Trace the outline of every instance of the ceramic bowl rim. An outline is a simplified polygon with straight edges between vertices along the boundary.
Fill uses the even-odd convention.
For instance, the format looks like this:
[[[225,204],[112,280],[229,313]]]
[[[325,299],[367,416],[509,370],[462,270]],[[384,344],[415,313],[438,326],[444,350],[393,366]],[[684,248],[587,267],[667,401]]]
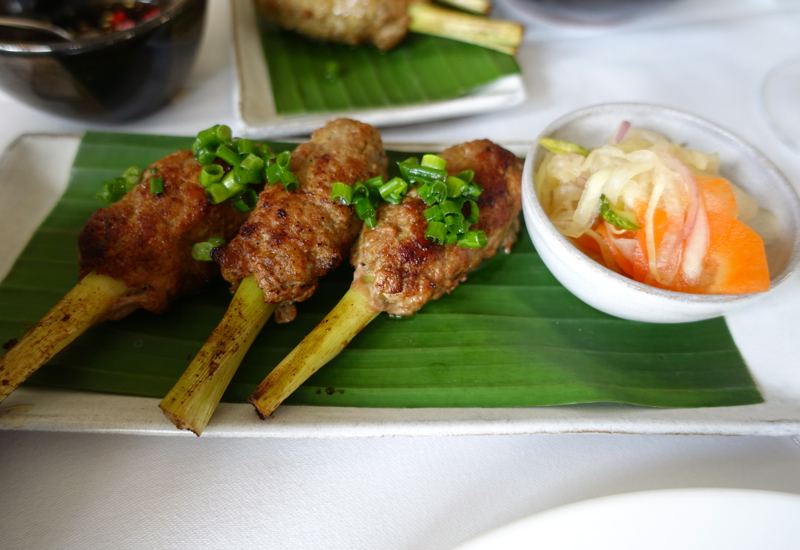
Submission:
[[[549,135],[569,123],[604,110],[645,110],[676,118],[702,126],[723,138],[735,142],[741,147],[749,150],[758,161],[774,175],[783,197],[792,202],[792,210],[800,216],[800,201],[794,188],[787,179],[769,159],[747,142],[735,134],[703,118],[677,109],[645,103],[630,103],[621,102],[592,105],[573,111],[556,119],[542,130],[529,150],[526,161],[530,163],[531,173],[530,181],[524,181],[524,192],[535,223],[547,233],[541,237],[556,255],[567,254],[579,261],[599,276],[634,289],[665,300],[687,302],[698,304],[720,304],[751,299],[769,293],[788,278],[797,268],[800,261],[800,239],[795,235],[791,255],[784,269],[770,279],[770,289],[763,293],[731,294],[694,294],[662,289],[638,282],[616,273],[593,260],[574,246],[555,227],[543,211],[533,185],[534,165],[540,147],[538,140]],[[528,228],[535,231],[533,226]]]

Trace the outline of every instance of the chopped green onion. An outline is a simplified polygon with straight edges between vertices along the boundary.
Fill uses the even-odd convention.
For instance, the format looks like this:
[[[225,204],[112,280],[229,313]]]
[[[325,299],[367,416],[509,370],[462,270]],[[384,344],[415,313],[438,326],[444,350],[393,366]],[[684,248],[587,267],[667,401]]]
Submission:
[[[197,140],[203,147],[207,147],[221,144],[230,141],[232,137],[232,132],[229,126],[219,124],[198,133]]]
[[[460,172],[456,177],[467,183],[471,183],[474,177],[474,171],[472,170],[465,170],[461,172]]]
[[[486,234],[480,230],[474,230],[476,231],[471,231],[465,234],[462,238],[458,239],[458,245],[464,248],[481,248],[485,246],[487,242]]]
[[[224,239],[220,237],[212,237],[207,241],[194,244],[192,248],[192,258],[198,261],[212,261],[211,254],[212,249],[216,248],[226,243]]]
[[[236,143],[238,153],[242,156],[250,155],[254,154],[256,150],[255,145],[252,140],[246,139],[239,139]]]
[[[151,177],[149,181],[150,185],[150,194],[160,194],[164,192],[164,177]]]
[[[372,188],[380,188],[384,183],[383,175],[379,175],[368,179],[363,182],[365,186]]]
[[[428,225],[425,236],[427,239],[435,243],[444,244],[447,233],[447,229],[445,224],[441,222],[435,221],[431,221]]]
[[[444,222],[448,230],[448,232],[463,233],[463,224],[464,218],[460,215],[454,215],[446,215]]]
[[[219,204],[230,198],[229,190],[226,186],[220,183],[215,183],[206,188],[206,193],[209,199],[212,204]]]
[[[216,148],[213,149],[201,148],[195,151],[195,156],[199,163],[203,165],[208,165],[212,163],[217,157],[216,152]]]
[[[96,198],[103,202],[107,207],[123,198],[128,190],[126,185],[125,178],[119,177],[111,180],[105,183],[102,190],[96,195]]]
[[[455,233],[448,233],[445,238],[444,244],[447,245],[455,244],[458,240],[458,235]]]
[[[398,177],[395,177],[379,188],[380,195],[384,200],[393,204],[399,204],[402,202],[402,198],[407,191],[408,185],[404,180]]]
[[[470,212],[464,219],[471,225],[477,222],[479,218],[479,210],[478,206],[476,202],[472,200],[467,200],[463,203],[469,205]]]
[[[424,216],[428,222],[434,221],[443,222],[445,217],[440,206],[438,205],[434,205],[424,211]]]
[[[156,167],[151,167],[149,170],[150,174],[154,174],[158,173],[158,168]]]
[[[221,183],[227,190],[227,198],[233,197],[241,194],[247,189],[247,181],[242,181],[242,177],[237,179],[237,173],[235,169],[230,171],[222,178]]]
[[[255,154],[263,159],[266,156],[272,154],[270,149],[268,145],[264,144],[256,144],[254,152]]]
[[[257,183],[261,183],[262,179],[262,172],[259,170],[248,170],[242,165],[236,166],[229,172],[236,182],[243,184]]]
[[[238,197],[232,199],[232,204],[238,211],[243,212],[251,211],[256,207],[258,196],[254,189],[247,189],[243,194]]]
[[[424,154],[420,166],[435,168],[435,169],[444,170],[446,167],[447,162],[442,158],[436,155],[430,154]]]
[[[369,220],[375,220],[376,216],[376,212],[374,207],[370,201],[365,197],[361,196],[354,200],[353,204],[355,208],[357,217],[362,220],[368,223],[371,228],[375,226],[369,224]]]
[[[136,166],[132,166],[127,169],[123,175],[125,182],[126,188],[129,190],[136,186],[139,182],[141,178],[141,171]]]
[[[398,163],[401,174],[405,180],[413,183],[426,184],[432,184],[435,182],[445,182],[448,175],[445,170],[404,162]]]
[[[584,156],[589,156],[590,151],[581,146],[571,142],[564,141],[546,138],[539,139],[539,144],[549,151],[555,154],[562,154],[575,153]]]
[[[263,169],[265,165],[264,161],[253,153],[249,153],[241,162],[241,166],[250,171],[254,171]]]
[[[284,170],[281,175],[281,181],[286,191],[293,191],[299,188],[299,183],[294,173],[288,170]]]
[[[431,184],[425,184],[417,188],[417,191],[421,199],[428,205],[432,205],[446,199],[447,197],[447,186],[441,182],[436,182]]]
[[[481,194],[483,190],[479,185],[473,182],[470,182],[467,187],[463,194],[465,197],[478,198]]]
[[[446,183],[448,190],[448,197],[453,198],[459,197],[469,188],[468,183],[461,179],[456,177],[447,177]]]
[[[439,205],[444,215],[461,215],[461,208],[454,201],[448,200],[444,200],[439,203]]]
[[[205,189],[214,183],[220,182],[224,174],[224,170],[222,166],[215,164],[210,164],[203,167],[200,173],[199,182]]]
[[[332,189],[330,199],[332,202],[343,205],[348,205],[352,204],[353,194],[354,192],[353,187],[341,182],[337,182],[332,185]]]
[[[280,181],[280,177],[283,171],[277,163],[274,163],[269,165],[266,169],[265,173],[268,183],[271,185],[278,183]]]
[[[284,169],[288,169],[290,164],[291,158],[291,153],[288,151],[283,151],[277,155],[276,161],[277,165]]]
[[[238,165],[240,159],[239,155],[226,145],[220,145],[216,152],[216,156],[228,164],[234,166]]]

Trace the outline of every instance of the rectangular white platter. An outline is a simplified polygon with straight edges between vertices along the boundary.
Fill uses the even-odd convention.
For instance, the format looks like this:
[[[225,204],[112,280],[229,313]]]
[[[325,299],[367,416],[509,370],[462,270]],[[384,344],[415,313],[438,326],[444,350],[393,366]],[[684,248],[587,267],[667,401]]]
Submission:
[[[726,318],[734,337],[765,399],[763,404],[733,407],[684,409],[660,409],[608,403],[546,407],[484,409],[478,408],[396,409],[282,406],[267,420],[261,421],[249,404],[221,404],[202,437],[355,437],[565,433],[687,434],[706,435],[800,435],[800,277],[797,273],[759,302]],[[71,165],[80,140],[79,136],[25,135],[16,140],[0,159],[0,271],[1,281],[40,223],[52,209],[67,186]],[[21,386],[0,405],[0,429],[167,435],[192,435],[175,429],[158,408],[158,399]],[[398,150],[439,150],[444,144],[386,144],[386,148]],[[523,144],[505,144],[519,155],[528,148]]]
[[[523,79],[520,74],[506,76],[461,97],[448,100],[398,107],[300,115],[281,115],[276,112],[267,64],[263,54],[253,0],[232,0],[234,40],[236,58],[237,76],[234,98],[238,132],[243,137],[264,139],[308,134],[332,120],[343,117],[352,117],[379,128],[479,114],[513,107],[524,102],[526,95]]]

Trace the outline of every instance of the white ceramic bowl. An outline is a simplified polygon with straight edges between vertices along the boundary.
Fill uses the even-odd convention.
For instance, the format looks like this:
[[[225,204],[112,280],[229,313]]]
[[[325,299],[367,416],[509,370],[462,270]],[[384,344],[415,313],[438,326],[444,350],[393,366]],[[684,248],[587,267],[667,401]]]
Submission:
[[[673,141],[697,150],[719,153],[721,162],[720,173],[752,195],[761,207],[773,213],[778,219],[779,237],[766,246],[772,290],[792,273],[800,261],[800,201],[792,186],[769,160],[740,138],[713,124],[695,116],[667,108],[642,104],[607,104],[580,109],[559,119],[543,130],[539,137],[547,137],[574,142],[589,147],[600,147],[624,119],[634,126],[647,128],[660,132]],[[533,175],[544,157],[545,150],[537,144],[532,147],[527,156],[523,173],[523,211],[528,230],[535,246],[547,267],[564,286],[584,302],[611,315],[632,320],[661,323],[689,322],[717,317],[757,300],[768,293],[733,295],[697,295],[663,290],[642,284],[615,273],[594,261],[578,250],[554,227],[545,214],[534,191]]]

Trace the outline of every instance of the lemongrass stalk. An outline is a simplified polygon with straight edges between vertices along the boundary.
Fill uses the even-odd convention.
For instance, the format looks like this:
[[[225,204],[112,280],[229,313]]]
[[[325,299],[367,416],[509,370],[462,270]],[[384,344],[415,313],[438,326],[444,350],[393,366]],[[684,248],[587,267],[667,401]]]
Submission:
[[[39,323],[0,359],[0,402],[37,370],[65,348],[89,328],[103,320],[114,302],[129,291],[125,283],[113,278],[92,272],[86,276],[60,301],[46,315]]]
[[[251,275],[242,280],[225,315],[177,383],[163,399],[159,406],[170,421],[180,429],[187,429],[200,436],[213,414],[239,365],[255,339],[276,308],[276,304],[264,302],[264,295]]]
[[[522,40],[524,31],[521,24],[509,21],[490,19],[458,12],[423,3],[411,3],[407,9],[411,19],[408,29],[412,32],[434,35],[474,44],[514,55]]]
[[[492,4],[490,0],[439,0],[440,2],[465,11],[481,15],[487,15],[491,10]]]
[[[376,317],[379,312],[372,311],[363,297],[358,291],[350,289],[335,307],[267,377],[248,399],[255,407],[257,412],[262,419],[266,419],[282,402],[308,378],[340,353],[358,333]]]

